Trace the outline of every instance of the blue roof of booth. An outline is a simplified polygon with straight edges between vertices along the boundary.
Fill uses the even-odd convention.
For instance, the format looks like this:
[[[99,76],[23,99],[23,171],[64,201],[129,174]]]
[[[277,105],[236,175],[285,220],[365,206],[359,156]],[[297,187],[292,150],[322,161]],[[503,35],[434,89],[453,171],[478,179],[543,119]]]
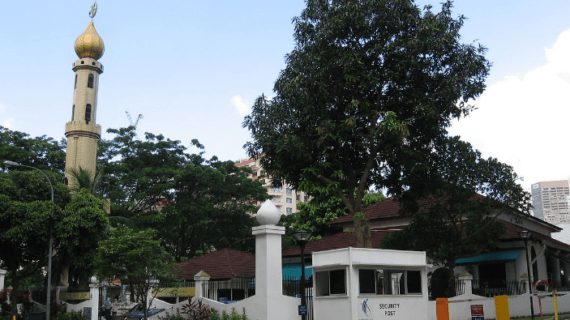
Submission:
[[[516,250],[502,251],[480,254],[472,257],[456,259],[455,263],[456,265],[477,264],[485,263],[498,262],[504,262],[513,261],[517,259],[521,251],[520,249]]]

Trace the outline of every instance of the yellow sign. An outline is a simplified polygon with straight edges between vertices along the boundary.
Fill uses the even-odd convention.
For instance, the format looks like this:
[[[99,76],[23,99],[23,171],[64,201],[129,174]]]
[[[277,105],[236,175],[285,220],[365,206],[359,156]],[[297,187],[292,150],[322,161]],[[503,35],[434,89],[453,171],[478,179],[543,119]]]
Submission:
[[[59,295],[59,299],[62,300],[89,300],[90,298],[90,292],[67,292],[63,293],[60,293]]]
[[[158,297],[184,297],[195,296],[195,287],[181,287],[177,288],[173,287],[174,288],[160,288],[154,289],[154,294]]]

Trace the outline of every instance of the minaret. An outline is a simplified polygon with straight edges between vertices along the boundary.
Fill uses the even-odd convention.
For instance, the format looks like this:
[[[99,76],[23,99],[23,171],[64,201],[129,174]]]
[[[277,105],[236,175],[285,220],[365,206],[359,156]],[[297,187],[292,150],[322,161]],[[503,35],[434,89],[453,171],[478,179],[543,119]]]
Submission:
[[[74,185],[73,178],[69,172],[71,168],[77,170],[81,168],[89,171],[93,179],[96,169],[97,143],[100,138],[101,128],[96,122],[97,108],[97,96],[99,80],[99,76],[103,71],[103,65],[97,61],[104,54],[104,44],[94,27],[93,21],[91,21],[84,33],[75,40],[75,51],[80,59],[73,63],[72,69],[75,73],[74,94],[71,121],[66,124],[65,132],[67,143],[65,175],[68,185]],[[96,13],[97,4],[95,3],[89,14],[92,20]]]

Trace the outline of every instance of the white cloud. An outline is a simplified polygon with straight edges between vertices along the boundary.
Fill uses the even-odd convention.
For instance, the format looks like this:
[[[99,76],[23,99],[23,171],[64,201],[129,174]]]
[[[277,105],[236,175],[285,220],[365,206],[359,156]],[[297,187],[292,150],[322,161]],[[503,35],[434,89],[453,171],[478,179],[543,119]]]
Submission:
[[[5,119],[2,123],[2,126],[11,130],[13,130],[14,124],[13,125],[14,119],[15,118],[7,118],[9,119]]]
[[[525,178],[523,186],[528,189],[532,183],[547,180],[565,180],[570,176],[570,167],[568,163],[570,148],[568,142],[570,135],[570,101],[567,96],[570,90],[570,49],[570,29],[560,35],[553,46],[544,50],[548,62],[544,65],[528,72],[523,77],[509,76],[498,82],[491,85],[474,104],[479,108],[471,116],[454,123],[451,133],[457,135],[470,142],[487,157],[494,157],[514,167],[517,173]]]
[[[248,114],[250,110],[250,105],[246,104],[242,97],[239,95],[235,95],[237,96],[233,96],[230,100],[230,103],[234,106],[240,115],[244,115]]]
[[[0,119],[3,118],[1,123],[0,124],[1,125],[6,128],[13,130],[14,124],[14,118],[4,118],[4,115],[8,109],[5,105],[1,104],[0,105],[0,114],[1,118]]]

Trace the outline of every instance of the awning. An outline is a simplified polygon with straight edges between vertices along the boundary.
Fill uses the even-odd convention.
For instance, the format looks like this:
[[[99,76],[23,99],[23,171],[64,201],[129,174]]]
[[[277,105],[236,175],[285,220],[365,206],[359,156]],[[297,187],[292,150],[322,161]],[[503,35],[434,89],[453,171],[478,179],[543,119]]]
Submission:
[[[518,250],[500,251],[496,252],[486,253],[466,258],[461,258],[456,260],[455,263],[457,265],[482,264],[487,263],[493,263],[506,262],[513,261],[517,259],[522,250]]]

